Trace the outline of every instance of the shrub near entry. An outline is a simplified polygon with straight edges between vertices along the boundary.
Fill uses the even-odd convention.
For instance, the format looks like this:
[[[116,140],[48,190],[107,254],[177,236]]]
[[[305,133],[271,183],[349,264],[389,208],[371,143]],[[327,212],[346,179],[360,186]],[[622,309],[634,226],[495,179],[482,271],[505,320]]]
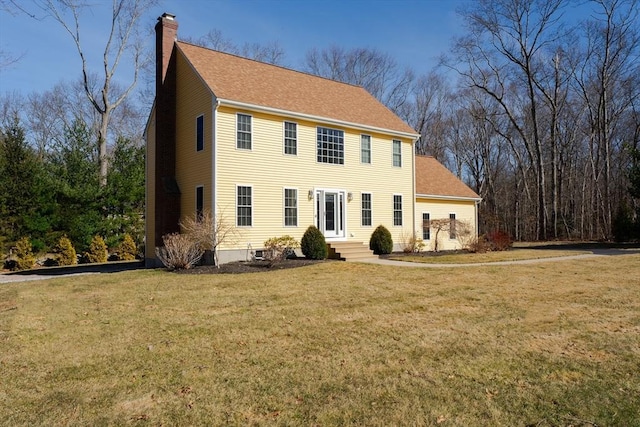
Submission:
[[[306,230],[301,240],[301,249],[306,258],[318,260],[326,259],[328,255],[328,250],[324,236],[317,227],[312,225]]]
[[[387,228],[380,224],[374,231],[371,236],[369,244],[369,248],[377,255],[384,254],[390,254],[393,249],[393,240],[391,234]]]

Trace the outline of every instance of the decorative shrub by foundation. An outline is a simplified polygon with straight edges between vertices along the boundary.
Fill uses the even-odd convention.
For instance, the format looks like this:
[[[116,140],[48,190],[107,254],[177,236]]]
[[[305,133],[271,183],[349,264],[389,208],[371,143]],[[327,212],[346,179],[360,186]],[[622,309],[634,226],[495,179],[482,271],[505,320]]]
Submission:
[[[324,236],[317,227],[312,225],[306,230],[301,240],[301,249],[306,258],[318,260],[326,259],[328,255],[328,250]]]
[[[388,254],[392,252],[393,248],[393,242],[391,234],[387,228],[380,224],[374,231],[371,236],[369,244],[369,248],[377,255],[384,254]]]

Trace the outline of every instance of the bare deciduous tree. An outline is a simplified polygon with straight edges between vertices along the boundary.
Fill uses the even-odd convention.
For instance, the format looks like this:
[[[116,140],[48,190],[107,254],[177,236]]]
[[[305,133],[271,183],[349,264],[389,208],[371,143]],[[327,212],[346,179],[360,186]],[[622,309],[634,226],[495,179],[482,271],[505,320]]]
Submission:
[[[102,71],[93,73],[93,69],[88,63],[86,48],[83,44],[81,25],[81,14],[92,7],[92,3],[82,0],[33,0],[33,3],[39,11],[58,22],[69,35],[73,41],[81,62],[81,66],[84,94],[98,115],[97,140],[99,155],[101,185],[106,186],[108,169],[108,153],[107,149],[109,128],[113,113],[128,97],[136,85],[140,68],[146,59],[143,40],[139,32],[139,23],[144,13],[152,6],[156,4],[156,0],[112,0],[108,36],[102,54],[101,64],[95,68]],[[131,71],[130,84],[118,91],[113,79],[126,56],[131,62]],[[26,7],[12,1],[21,10],[33,17],[37,16]]]

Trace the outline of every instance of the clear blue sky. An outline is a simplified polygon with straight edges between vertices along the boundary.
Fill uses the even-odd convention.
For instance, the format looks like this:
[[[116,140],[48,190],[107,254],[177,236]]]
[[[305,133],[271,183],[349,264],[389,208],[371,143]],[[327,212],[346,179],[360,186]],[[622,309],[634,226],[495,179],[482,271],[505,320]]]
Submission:
[[[408,66],[420,74],[428,72],[437,62],[438,56],[448,49],[452,37],[461,34],[461,21],[455,12],[456,8],[464,4],[463,0],[191,0],[163,0],[144,17],[142,23],[148,31],[149,49],[153,46],[153,27],[158,16],[165,12],[174,13],[179,23],[178,36],[197,38],[216,28],[236,44],[278,42],[285,52],[285,65],[294,68],[301,68],[306,52],[312,48],[324,48],[335,45],[347,48],[362,47],[375,48],[392,55],[400,65]],[[73,41],[57,22],[50,18],[35,20],[21,14],[13,15],[0,10],[0,50],[21,58],[18,62],[0,71],[0,94],[15,91],[25,95],[52,89],[56,83],[80,78],[81,64]],[[81,36],[91,70],[101,72],[101,56],[107,36],[110,0],[96,0],[94,9],[85,11],[81,20]],[[120,75],[126,83],[131,71],[123,64]]]

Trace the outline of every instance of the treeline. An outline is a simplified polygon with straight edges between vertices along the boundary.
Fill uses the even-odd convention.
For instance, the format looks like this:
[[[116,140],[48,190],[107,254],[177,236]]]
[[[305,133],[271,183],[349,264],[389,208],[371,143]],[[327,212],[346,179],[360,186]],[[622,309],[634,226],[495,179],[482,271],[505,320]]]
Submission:
[[[632,189],[632,174],[637,170],[640,145],[640,23],[638,2],[633,0],[599,0],[579,4],[562,0],[480,0],[469,3],[460,13],[466,24],[466,34],[455,41],[438,69],[417,78],[410,69],[400,69],[391,56],[369,49],[344,50],[338,47],[312,51],[307,55],[306,71],[363,86],[421,133],[416,152],[435,156],[472,187],[484,199],[480,205],[480,233],[503,230],[517,240],[576,239],[630,239],[640,237],[637,228],[620,227],[620,223],[640,225],[640,201]],[[585,19],[569,24],[576,8]]]
[[[415,149],[420,154],[432,154],[480,194],[480,233],[506,232],[515,240],[575,239],[624,240],[640,238],[640,7],[637,0],[598,0],[583,2],[556,0],[478,0],[469,3],[459,12],[466,24],[464,36],[455,40],[438,67],[423,76],[399,65],[392,55],[369,48],[345,49],[339,46],[309,50],[303,64],[287,64],[285,53],[277,42],[236,45],[215,29],[199,39],[181,38],[213,48],[362,86],[421,133]],[[109,72],[102,76],[92,74],[83,62],[82,79],[78,84],[63,83],[43,94],[2,94],[0,101],[0,244],[5,251],[21,236],[31,236],[37,249],[48,249],[62,233],[68,235],[81,252],[95,235],[103,235],[111,247],[126,232],[142,244],[144,192],[144,151],[141,133],[153,98],[152,85],[138,90],[136,103],[129,94],[135,82],[120,87]],[[112,16],[112,29],[122,25],[137,29],[144,13],[151,13],[148,0],[119,0],[141,13]],[[68,15],[55,15],[59,24],[72,27],[82,15],[76,4],[61,4]],[[118,41],[124,47],[117,52],[142,52],[142,39]],[[136,60],[135,68],[149,84],[153,76]],[[577,9],[584,18],[578,21],[573,15]]]
[[[39,151],[36,144],[28,138],[26,129],[16,116],[0,128],[0,245],[4,254],[21,238],[28,238],[35,252],[51,251],[63,236],[68,236],[78,254],[88,251],[95,236],[102,236],[109,248],[116,248],[121,244],[126,234],[132,236],[138,245],[143,245],[144,229],[144,148],[139,142],[121,136],[117,138],[110,152],[108,180],[106,186],[100,183],[98,152],[94,134],[83,120],[77,119],[59,129],[61,133],[53,138],[48,149]]]

